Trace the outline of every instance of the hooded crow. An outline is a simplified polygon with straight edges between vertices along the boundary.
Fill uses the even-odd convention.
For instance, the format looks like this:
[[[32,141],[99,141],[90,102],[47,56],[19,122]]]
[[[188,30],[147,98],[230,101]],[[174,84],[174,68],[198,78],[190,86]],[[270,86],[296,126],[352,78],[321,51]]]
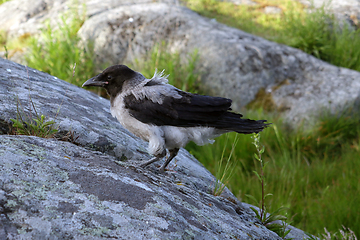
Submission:
[[[228,132],[234,132],[246,134],[261,132],[268,125],[265,120],[258,120],[242,119],[242,114],[231,112],[230,106],[233,100],[225,98],[200,95],[182,91],[173,86],[168,84],[167,76],[163,76],[163,72],[159,73],[155,72],[154,76],[150,79],[145,78],[142,74],[131,69],[124,65],[114,65],[106,69],[101,73],[85,82],[82,86],[95,86],[105,88],[110,96],[111,112],[126,129],[149,143],[148,152],[155,157],[140,166],[145,167],[152,163],[157,161],[166,156],[166,149],[169,150],[170,155],[166,160],[159,170],[163,172],[172,159],[176,156],[180,148],[185,146],[188,142],[192,141],[199,145],[214,142],[213,138]]]

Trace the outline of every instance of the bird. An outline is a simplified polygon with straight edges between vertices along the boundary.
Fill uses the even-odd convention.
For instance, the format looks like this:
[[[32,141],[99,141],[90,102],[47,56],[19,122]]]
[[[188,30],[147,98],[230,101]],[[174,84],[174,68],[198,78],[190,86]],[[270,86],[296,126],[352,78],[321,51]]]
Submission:
[[[148,152],[154,157],[139,166],[144,168],[153,163],[165,157],[168,149],[169,156],[158,170],[164,172],[169,163],[175,158],[178,153],[180,148],[185,147],[188,142],[193,141],[198,145],[202,145],[215,142],[213,139],[227,132],[235,132],[245,134],[258,133],[268,126],[267,120],[256,120],[244,119],[242,114],[233,112],[231,108],[232,100],[227,98],[201,95],[183,91],[169,84],[168,83],[168,76],[164,75],[164,69],[161,73],[156,70],[154,76],[150,79],[124,65],[115,65],[107,68],[102,72],[83,83],[82,87],[92,86],[105,88],[110,98],[110,109],[112,116],[116,118],[125,128],[138,137],[148,142]]]

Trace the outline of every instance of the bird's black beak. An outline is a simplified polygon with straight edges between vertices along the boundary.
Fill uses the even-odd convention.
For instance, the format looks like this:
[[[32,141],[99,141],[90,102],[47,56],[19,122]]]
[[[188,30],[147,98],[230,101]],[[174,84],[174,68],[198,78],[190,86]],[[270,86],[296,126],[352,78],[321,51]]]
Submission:
[[[106,83],[102,81],[99,81],[99,78],[98,78],[100,74],[86,81],[82,86],[82,87],[87,86],[91,86],[104,87]]]

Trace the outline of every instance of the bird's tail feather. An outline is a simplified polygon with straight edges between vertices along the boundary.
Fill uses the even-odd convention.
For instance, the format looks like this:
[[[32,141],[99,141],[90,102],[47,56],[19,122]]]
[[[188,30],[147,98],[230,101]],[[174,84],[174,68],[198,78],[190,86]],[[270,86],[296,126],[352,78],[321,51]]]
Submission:
[[[240,118],[240,115],[235,113],[229,112],[221,122],[222,122],[222,126],[218,126],[218,128],[223,129],[228,131],[232,131],[245,134],[258,133],[271,124],[272,123],[267,123],[266,124],[267,120],[258,120],[244,119]]]
[[[231,130],[236,132],[245,134],[258,133],[271,124],[272,123],[266,123],[266,120],[258,120],[244,119],[240,119],[234,127],[232,130],[231,128]]]

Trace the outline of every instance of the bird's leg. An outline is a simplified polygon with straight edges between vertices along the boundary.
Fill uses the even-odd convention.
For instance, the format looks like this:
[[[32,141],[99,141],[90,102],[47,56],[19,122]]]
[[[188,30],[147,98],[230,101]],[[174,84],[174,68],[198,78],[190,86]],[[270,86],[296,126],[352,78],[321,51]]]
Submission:
[[[143,168],[151,164],[152,163],[157,161],[160,160],[161,157],[155,156],[157,157],[154,157],[148,161],[140,165],[140,167],[144,167]]]
[[[143,168],[157,161],[166,156],[166,149],[164,149],[164,151],[160,154],[157,155],[148,161],[140,165],[140,167],[144,167]]]
[[[164,172],[166,167],[177,154],[179,150],[179,148],[177,148],[169,150],[170,155],[169,158],[167,158],[165,162],[159,169],[160,172]]]

